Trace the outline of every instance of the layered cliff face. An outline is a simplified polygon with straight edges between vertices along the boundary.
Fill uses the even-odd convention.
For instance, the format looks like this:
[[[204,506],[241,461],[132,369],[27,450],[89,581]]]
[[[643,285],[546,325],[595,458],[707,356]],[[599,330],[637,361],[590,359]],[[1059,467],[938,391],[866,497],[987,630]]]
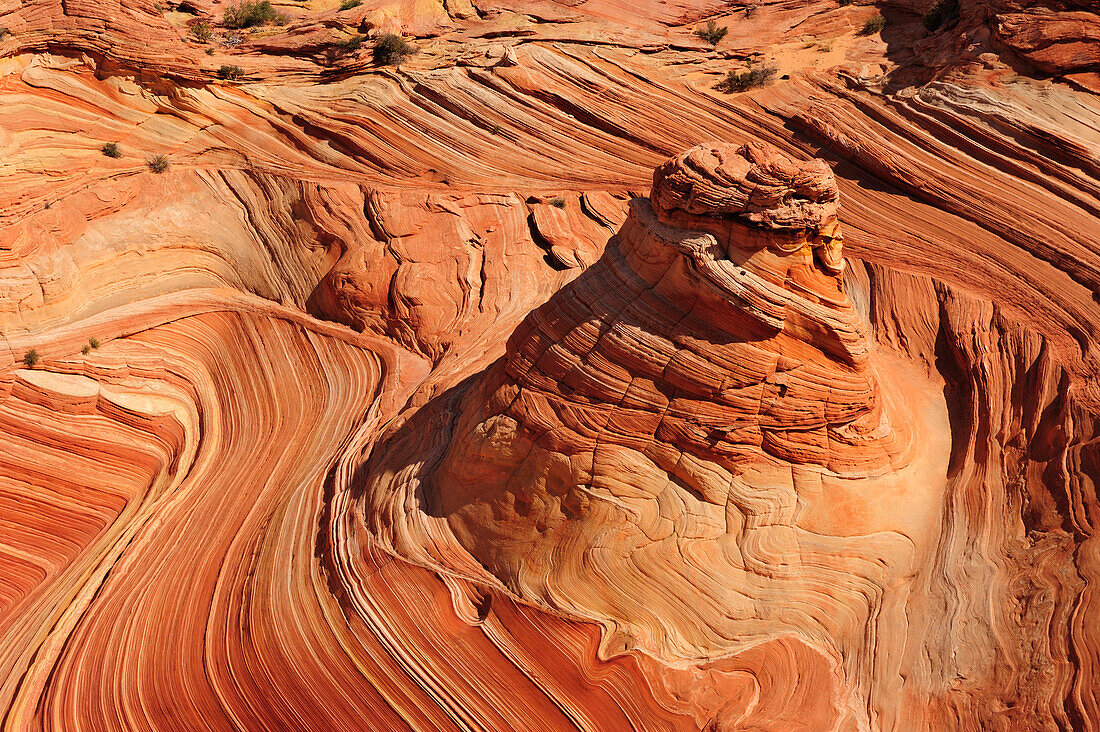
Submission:
[[[1034,0],[1000,0],[992,3],[991,24],[995,37],[1036,68],[1049,74],[1085,74],[1083,80],[1091,81],[1093,90],[1100,71],[1100,15],[1094,2],[1042,2]]]
[[[16,730],[490,729],[787,730],[1091,729],[1100,721],[1096,478],[1100,470],[1100,226],[1100,115],[1092,14],[1088,3],[960,0],[931,32],[921,20],[931,3],[524,2],[273,0],[285,22],[227,28],[221,3],[0,1],[0,727]],[[418,50],[398,65],[375,65],[370,46],[387,31],[402,33]],[[727,76],[775,66],[772,85],[727,93],[714,87]],[[696,35],[708,19],[729,31],[715,44]],[[861,30],[881,12],[882,32]]]

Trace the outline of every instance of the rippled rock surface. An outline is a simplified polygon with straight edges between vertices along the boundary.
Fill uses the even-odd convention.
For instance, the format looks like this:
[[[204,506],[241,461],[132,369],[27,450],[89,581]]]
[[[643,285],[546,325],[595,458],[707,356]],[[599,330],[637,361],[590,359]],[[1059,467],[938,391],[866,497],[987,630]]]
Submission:
[[[486,1],[273,2],[285,22],[234,30],[221,23],[226,4],[36,0],[0,4],[0,721],[9,730],[827,730],[1086,730],[1100,725],[1100,559],[1095,536],[1100,449],[1100,107],[1095,6],[1067,0],[958,0],[925,26],[926,2],[888,4]],[[401,32],[418,51],[394,66],[375,65],[370,49],[381,32]],[[774,84],[728,95],[714,88],[728,73],[775,66]],[[710,18],[729,32],[715,45],[694,34]],[[880,12],[882,32],[861,31]]]
[[[950,430],[941,388],[921,371],[873,353],[865,322],[850,301],[836,267],[819,261],[841,262],[835,181],[827,165],[799,164],[767,145],[698,147],[657,168],[651,201],[638,198],[601,260],[527,318],[512,337],[504,358],[455,396],[426,408],[453,416],[441,458],[423,477],[404,487],[382,479],[371,480],[367,514],[389,530],[397,512],[420,496],[425,513],[442,517],[462,545],[511,592],[548,609],[601,622],[607,632],[603,653],[637,647],[669,662],[713,661],[792,631],[826,660],[840,649],[851,684],[874,666],[874,656],[904,651],[886,637],[867,647],[866,630],[903,623],[904,597],[923,579],[942,509]],[[414,428],[407,437],[416,447],[385,443],[380,454],[423,452],[424,433]]]

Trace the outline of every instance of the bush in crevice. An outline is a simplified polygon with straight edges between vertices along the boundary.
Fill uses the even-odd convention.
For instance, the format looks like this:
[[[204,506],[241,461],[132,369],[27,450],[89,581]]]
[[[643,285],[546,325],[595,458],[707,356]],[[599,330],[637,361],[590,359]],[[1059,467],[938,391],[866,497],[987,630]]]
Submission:
[[[223,14],[223,24],[230,28],[244,28],[261,25],[268,22],[278,22],[282,17],[273,7],[270,0],[242,1],[226,8]]]
[[[223,65],[218,68],[217,74],[219,78],[227,80],[237,80],[243,77],[244,71],[241,67],[234,65]]]
[[[366,39],[366,36],[360,34],[356,34],[348,38],[337,42],[336,45],[345,52],[354,52],[360,49],[363,43]]]
[[[416,53],[417,49],[396,34],[387,33],[381,35],[376,39],[372,55],[375,63],[379,65],[392,65],[399,64],[408,56]]]
[[[739,73],[731,70],[725,79],[721,80],[715,87],[716,90],[726,93],[742,92],[751,89],[765,86],[773,82],[778,72],[776,68],[771,66],[752,68],[744,72]]]
[[[40,356],[36,349],[32,348],[25,353],[23,360],[24,365],[28,368],[34,368],[36,364],[40,361]]]
[[[344,0],[339,7],[340,11],[345,11],[359,6],[362,4],[361,0]]]
[[[200,20],[191,27],[191,35],[197,40],[202,43],[208,43],[210,40],[212,35],[211,24],[206,20]]]
[[[719,27],[714,20],[708,20],[704,28],[699,28],[694,31],[694,35],[703,40],[715,46],[728,34],[728,27],[724,26]]]
[[[167,156],[162,154],[157,154],[147,158],[147,165],[152,172],[159,174],[167,171],[169,167],[169,160]]]
[[[120,147],[116,142],[107,142],[102,145],[100,149],[103,155],[112,158],[120,158],[122,154]]]
[[[549,200],[550,205],[563,210],[566,206],[566,202],[564,197],[559,196]]]
[[[939,0],[923,15],[923,23],[925,27],[929,32],[933,32],[948,23],[952,23],[959,18],[960,14],[959,4],[958,0]]]
[[[867,19],[859,32],[860,35],[867,36],[881,32],[885,25],[885,18],[881,14],[877,14]]]

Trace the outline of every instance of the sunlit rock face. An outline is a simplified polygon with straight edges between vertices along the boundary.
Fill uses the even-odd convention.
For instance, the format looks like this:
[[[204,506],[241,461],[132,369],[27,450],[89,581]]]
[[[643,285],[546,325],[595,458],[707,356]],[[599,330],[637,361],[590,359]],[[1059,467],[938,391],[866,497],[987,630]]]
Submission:
[[[510,340],[506,354],[449,407],[458,413],[441,459],[423,484],[427,512],[444,517],[462,546],[510,592],[545,607],[603,624],[605,654],[633,646],[672,663],[718,658],[788,633],[845,662],[853,695],[876,656],[901,654],[904,635],[867,640],[877,624],[902,624],[903,600],[935,543],[951,435],[941,391],[913,367],[875,353],[864,320],[846,295],[837,221],[838,193],[831,171],[821,162],[798,163],[767,145],[703,145],[657,168],[651,199],[634,199],[626,222],[596,264],[527,318]],[[392,490],[377,482],[375,501]]]
[[[922,20],[932,0],[879,3],[738,3],[709,0],[367,0],[341,11],[339,0],[272,0],[288,22],[244,30],[224,27],[225,2],[0,1],[0,715],[5,730],[243,730],[950,731],[1089,730],[1100,724],[1100,295],[1100,80],[1095,0],[965,0],[937,3],[943,24],[931,32]],[[774,85],[727,95],[714,85],[747,67],[778,66]],[[392,30],[419,49],[398,66],[375,65],[370,46]],[[710,18],[729,32],[716,46],[696,35]],[[882,32],[860,31],[881,12]]]

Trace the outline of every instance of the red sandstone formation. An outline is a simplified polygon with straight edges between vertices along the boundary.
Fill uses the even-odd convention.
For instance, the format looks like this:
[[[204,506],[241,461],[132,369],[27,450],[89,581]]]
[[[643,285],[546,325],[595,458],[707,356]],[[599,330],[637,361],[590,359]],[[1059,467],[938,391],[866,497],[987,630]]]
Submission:
[[[1079,730],[1100,726],[1100,561],[1095,534],[1100,453],[1100,93],[1095,4],[1065,0],[964,0],[930,33],[920,20],[931,2],[889,4],[368,0],[343,10],[337,0],[273,1],[286,22],[234,30],[221,23],[227,2],[0,0],[0,718],[9,730],[514,730]],[[380,32],[402,32],[419,50],[396,66],[376,66],[369,50]],[[775,65],[775,84],[728,95],[713,88],[728,72]],[[714,45],[694,34],[709,18],[729,32]],[[887,23],[879,34],[859,31],[879,11]],[[146,162],[158,154],[170,163],[159,175]]]
[[[432,430],[412,429],[378,447],[381,458],[367,480],[366,523],[387,544],[417,560],[428,558],[459,575],[483,566],[484,581],[548,610],[595,621],[605,627],[604,656],[635,648],[673,665],[725,659],[773,638],[795,633],[824,659],[838,652],[843,681],[833,714],[864,721],[868,693],[886,717],[898,719],[895,683],[874,673],[881,656],[901,656],[905,638],[866,645],[867,625],[904,623],[897,599],[924,581],[937,532],[950,447],[947,412],[940,389],[915,368],[874,357],[864,319],[849,300],[837,268],[826,268],[815,254],[825,248],[841,262],[836,234],[837,188],[831,170],[820,162],[799,165],[768,145],[697,147],[657,168],[651,199],[633,201],[629,218],[597,263],[528,317],[512,337],[506,355],[480,378],[425,407]],[[865,601],[869,586],[888,599],[869,607]],[[395,467],[393,455],[418,458],[406,468]],[[838,569],[847,579],[825,579]]]
[[[1007,46],[1041,71],[1053,74],[1062,74],[1087,71],[1100,74],[1100,15],[1094,2],[1031,2],[1016,0],[1001,0],[992,4],[997,11],[992,17],[995,36]]]

